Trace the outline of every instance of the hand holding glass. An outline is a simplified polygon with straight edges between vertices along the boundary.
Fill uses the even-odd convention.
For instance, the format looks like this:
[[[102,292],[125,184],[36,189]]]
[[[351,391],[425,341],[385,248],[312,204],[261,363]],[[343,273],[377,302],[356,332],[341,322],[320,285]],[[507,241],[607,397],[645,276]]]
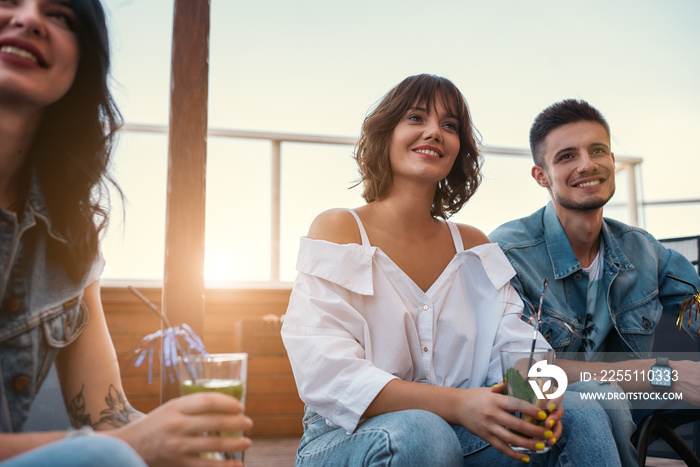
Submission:
[[[178,370],[180,381],[180,395],[186,395],[206,391],[213,391],[223,393],[235,397],[243,404],[245,403],[247,372],[247,353],[232,353],[226,354],[191,355],[178,358]],[[202,453],[200,457],[222,460],[230,459],[243,460],[243,452],[233,453]],[[235,436],[244,436],[242,431],[232,432],[210,433],[210,435]]]
[[[500,352],[506,394],[528,402],[538,407],[543,407],[547,399],[539,399],[530,383],[532,381],[536,383],[542,394],[552,384],[556,382],[550,378],[529,377],[528,373],[535,363],[544,360],[549,364],[554,364],[555,352],[551,349],[535,349],[534,352],[528,349],[505,349]],[[546,439],[542,438],[543,449],[533,450],[519,446],[510,446],[516,451],[529,454],[545,453],[551,448]],[[515,411],[515,415],[541,427],[545,422]],[[515,433],[526,438],[532,437],[517,432]]]

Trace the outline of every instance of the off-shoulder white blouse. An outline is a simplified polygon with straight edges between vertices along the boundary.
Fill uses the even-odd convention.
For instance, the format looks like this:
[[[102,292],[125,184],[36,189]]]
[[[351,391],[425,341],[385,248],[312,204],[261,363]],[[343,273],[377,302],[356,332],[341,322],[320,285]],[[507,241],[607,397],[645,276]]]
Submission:
[[[499,352],[501,348],[530,348],[534,329],[519,318],[524,304],[509,283],[515,272],[497,244],[483,244],[465,251],[457,225],[448,222],[457,253],[432,286],[425,293],[379,248],[371,246],[361,222],[356,216],[364,244],[339,244],[303,237],[301,241],[297,264],[298,273],[284,320],[282,334],[301,399],[330,423],[353,432],[363,413],[382,388],[394,378],[427,384],[464,388],[472,388],[495,384],[502,379]],[[537,347],[549,348],[549,344],[539,335]]]

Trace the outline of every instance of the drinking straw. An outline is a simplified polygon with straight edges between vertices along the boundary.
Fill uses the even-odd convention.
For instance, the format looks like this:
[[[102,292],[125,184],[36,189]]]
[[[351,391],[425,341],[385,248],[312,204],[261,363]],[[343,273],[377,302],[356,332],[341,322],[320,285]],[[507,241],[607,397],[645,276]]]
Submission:
[[[150,300],[137,289],[132,286],[127,286],[128,290],[134,294],[155,312],[163,321],[168,328],[173,328],[169,321],[165,314],[161,311],[157,305]]]
[[[534,356],[534,354],[536,343],[539,326],[540,324],[541,312],[546,291],[548,281],[545,277],[543,284],[539,304],[536,316],[534,328],[533,339],[531,347],[531,351],[527,368],[529,369],[531,367]]]
[[[693,288],[696,295],[700,295],[700,292],[694,284],[690,282],[676,277],[670,274],[665,275],[672,279],[685,284]]]
[[[167,364],[171,363],[177,375],[177,354],[182,355],[185,368],[191,380],[196,381],[196,369],[192,368],[192,364],[186,357],[190,356],[190,352],[184,351],[180,345],[177,337],[174,332],[174,328],[169,321],[167,317],[159,308],[156,304],[151,301],[137,289],[132,286],[127,286],[127,288],[157,314],[166,326],[167,327],[166,331],[171,330],[175,347],[175,356],[172,355],[172,349],[165,345],[163,347],[163,358]]]

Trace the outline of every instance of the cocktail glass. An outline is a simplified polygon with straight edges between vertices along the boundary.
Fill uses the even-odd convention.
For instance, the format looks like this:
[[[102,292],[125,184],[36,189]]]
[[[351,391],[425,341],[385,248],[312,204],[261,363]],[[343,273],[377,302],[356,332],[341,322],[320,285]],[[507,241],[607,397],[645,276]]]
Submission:
[[[247,363],[248,355],[244,353],[222,353],[218,354],[201,354],[181,356],[178,359],[178,369],[181,395],[186,395],[206,391],[220,392],[237,398],[241,403],[245,404],[247,373]],[[243,452],[225,453],[201,453],[200,457],[222,460],[230,459],[243,460]],[[241,431],[227,432],[207,433],[211,435],[232,436],[243,436],[242,430]]]
[[[529,375],[531,369],[536,363],[544,360],[549,364],[553,364],[555,357],[554,350],[537,348],[533,351],[529,349],[501,349],[501,360],[506,394],[513,397],[529,402],[540,408],[545,407],[546,399],[540,399],[530,383],[534,382],[539,389],[540,396],[544,394],[556,380],[546,377],[538,377]],[[533,450],[519,446],[511,446],[515,451],[530,454],[539,454],[547,452],[552,447],[547,444],[547,439],[538,439],[543,445],[542,449]],[[515,415],[536,425],[543,426],[544,420],[536,419],[516,411]],[[511,430],[521,436],[531,439],[533,437]]]

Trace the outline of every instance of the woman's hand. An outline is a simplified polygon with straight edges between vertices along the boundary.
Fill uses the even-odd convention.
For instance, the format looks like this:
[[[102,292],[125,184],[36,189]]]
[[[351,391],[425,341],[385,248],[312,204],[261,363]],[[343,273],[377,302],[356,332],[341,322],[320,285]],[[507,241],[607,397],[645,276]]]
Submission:
[[[525,454],[516,452],[509,445],[524,447],[533,450],[544,449],[542,441],[535,439],[530,439],[514,434],[511,430],[530,436],[547,440],[548,444],[553,445],[560,436],[562,431],[561,418],[564,410],[560,406],[561,399],[549,400],[544,402],[548,405],[543,409],[521,400],[503,395],[504,384],[500,383],[492,388],[477,388],[465,391],[464,405],[460,409],[459,417],[463,426],[512,459],[522,460],[529,457]],[[519,412],[532,417],[536,420],[544,420],[544,426],[538,426],[528,421],[516,417],[512,412]]]
[[[231,452],[242,451],[250,447],[252,441],[245,437],[223,436],[207,436],[206,433],[228,432],[249,430],[253,424],[251,419],[243,415],[243,406],[235,397],[213,392],[201,392],[171,400],[139,420],[107,433],[123,440],[133,447],[149,466],[214,466],[225,467],[242,466],[241,461],[222,461],[199,458],[198,454],[205,452]]]

